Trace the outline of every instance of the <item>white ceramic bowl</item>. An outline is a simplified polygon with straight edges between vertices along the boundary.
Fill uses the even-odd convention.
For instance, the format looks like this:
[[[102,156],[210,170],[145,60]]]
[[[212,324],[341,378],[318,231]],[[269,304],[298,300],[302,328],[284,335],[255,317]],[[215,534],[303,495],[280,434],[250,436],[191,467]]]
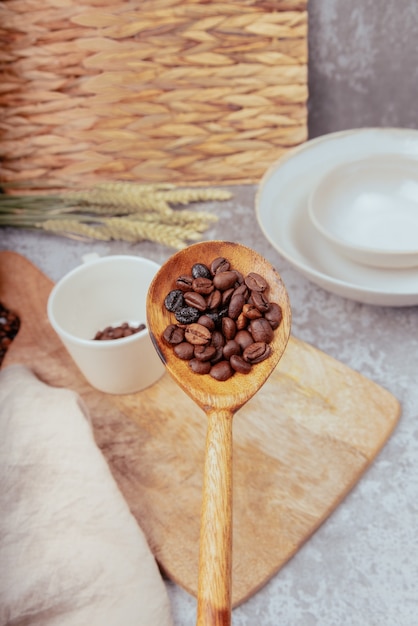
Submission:
[[[152,385],[163,375],[165,368],[153,345],[147,329],[120,339],[103,341],[94,339],[96,332],[110,326],[117,326],[126,321],[135,328],[146,321],[146,299],[149,286],[160,266],[152,261],[144,258],[126,255],[114,255],[90,260],[71,271],[54,286],[48,300],[47,309],[49,321],[74,361],[89,383],[98,390],[114,394],[134,393]]]
[[[418,160],[388,154],[374,156],[346,163],[328,171],[313,188],[308,199],[308,208],[311,221],[317,230],[340,252],[356,262],[376,267],[393,268],[404,268],[418,266]]]

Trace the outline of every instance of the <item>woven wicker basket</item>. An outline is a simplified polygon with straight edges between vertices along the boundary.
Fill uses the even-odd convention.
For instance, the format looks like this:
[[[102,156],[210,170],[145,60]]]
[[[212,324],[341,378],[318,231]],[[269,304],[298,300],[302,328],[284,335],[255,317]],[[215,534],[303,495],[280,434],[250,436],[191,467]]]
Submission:
[[[232,184],[257,182],[266,168],[289,148],[307,139],[307,0],[231,0],[227,3],[193,0],[141,0],[137,2],[110,0],[9,0],[1,5],[0,13],[4,43],[0,52],[1,88],[1,154],[0,181],[33,180],[92,183],[102,179],[197,184]]]

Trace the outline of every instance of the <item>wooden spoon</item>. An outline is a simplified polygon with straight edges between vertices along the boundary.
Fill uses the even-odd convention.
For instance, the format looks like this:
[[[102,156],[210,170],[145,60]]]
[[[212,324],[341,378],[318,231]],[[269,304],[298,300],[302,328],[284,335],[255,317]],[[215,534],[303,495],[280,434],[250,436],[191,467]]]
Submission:
[[[193,245],[175,254],[160,268],[149,289],[147,301],[147,322],[151,338],[161,358],[171,375],[180,386],[203,410],[208,417],[200,538],[197,626],[228,626],[231,622],[232,520],[232,420],[234,413],[248,401],[265,382],[277,364],[286,347],[290,333],[291,313],[287,292],[278,273],[265,259],[254,251],[237,243],[218,241],[209,241]],[[210,264],[216,257],[224,257],[230,262],[231,268],[239,270],[244,276],[250,272],[256,272],[265,278],[269,285],[268,299],[281,305],[283,318],[271,344],[272,353],[266,360],[253,366],[249,374],[236,374],[226,381],[220,382],[207,375],[200,375],[193,372],[185,361],[180,360],[162,338],[165,328],[175,321],[173,314],[165,310],[164,298],[175,286],[176,278],[181,275],[190,275],[192,266],[196,263]]]

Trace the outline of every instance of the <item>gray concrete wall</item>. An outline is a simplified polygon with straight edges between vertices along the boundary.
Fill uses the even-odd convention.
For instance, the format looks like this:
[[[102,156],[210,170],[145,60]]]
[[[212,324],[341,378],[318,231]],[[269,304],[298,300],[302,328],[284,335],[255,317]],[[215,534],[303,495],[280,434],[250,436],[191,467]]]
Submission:
[[[334,131],[367,126],[389,126],[418,128],[418,0],[308,0],[309,20],[309,136],[313,137]]]

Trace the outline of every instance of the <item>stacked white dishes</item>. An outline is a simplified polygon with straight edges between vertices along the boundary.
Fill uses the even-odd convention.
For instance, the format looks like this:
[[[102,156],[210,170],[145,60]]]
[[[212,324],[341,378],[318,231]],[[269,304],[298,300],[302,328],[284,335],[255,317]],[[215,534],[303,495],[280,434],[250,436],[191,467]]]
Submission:
[[[330,170],[311,191],[308,200],[308,207],[310,219],[319,232],[340,252],[356,262],[377,267],[390,268],[405,268],[418,266],[418,162],[408,158],[389,155],[375,155],[344,164]]]
[[[256,214],[264,234],[277,251],[308,278],[325,289],[342,296],[370,304],[393,306],[418,305],[418,131],[406,129],[360,129],[331,134],[309,141],[290,152],[271,167],[260,182],[256,200]]]

